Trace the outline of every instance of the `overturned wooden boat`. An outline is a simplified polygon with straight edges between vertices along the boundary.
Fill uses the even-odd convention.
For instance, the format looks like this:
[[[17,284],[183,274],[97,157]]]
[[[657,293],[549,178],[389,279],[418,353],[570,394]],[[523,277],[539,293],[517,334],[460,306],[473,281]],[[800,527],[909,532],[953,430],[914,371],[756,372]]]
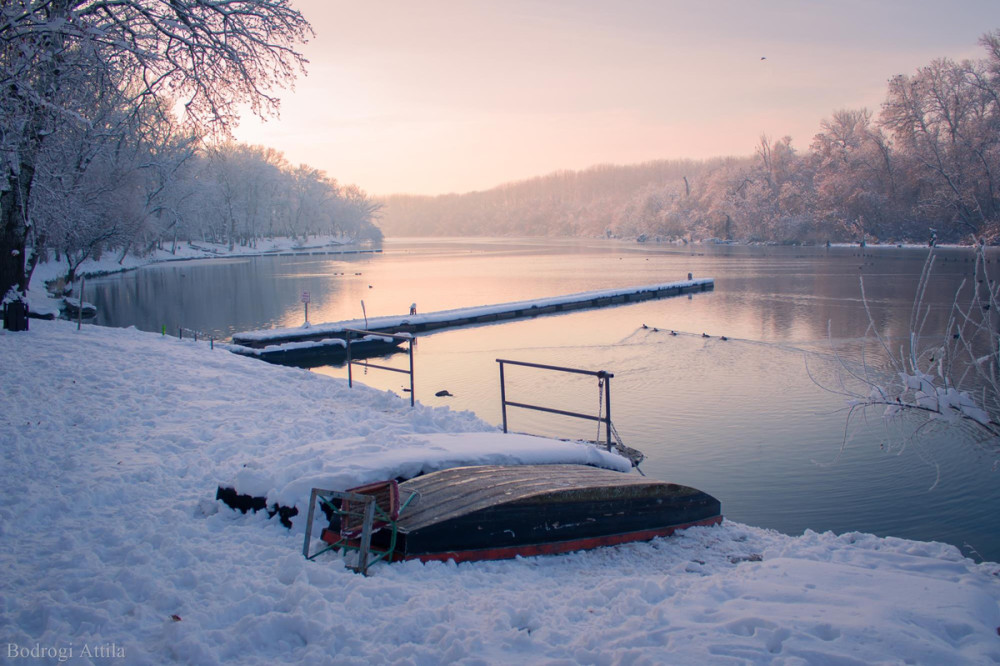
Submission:
[[[460,562],[562,553],[665,536],[691,526],[719,524],[722,520],[720,501],[697,489],[635,475],[582,465],[553,464],[545,465],[479,466],[451,468],[398,483],[392,481],[370,484],[343,493],[313,489],[303,554],[311,558],[328,549],[358,550],[360,554],[358,569],[364,571],[370,563],[369,553],[377,560],[453,560]],[[314,511],[317,506],[326,513],[329,523],[319,536],[329,547],[314,554],[309,554]]]

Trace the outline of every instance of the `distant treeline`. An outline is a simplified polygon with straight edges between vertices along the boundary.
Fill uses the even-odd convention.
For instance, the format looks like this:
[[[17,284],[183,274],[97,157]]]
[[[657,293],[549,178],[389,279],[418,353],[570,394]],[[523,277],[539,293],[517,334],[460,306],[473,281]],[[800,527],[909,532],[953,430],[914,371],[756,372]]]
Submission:
[[[77,135],[67,129],[60,137],[64,142],[50,141],[42,152],[32,196],[33,224],[29,240],[33,251],[28,267],[28,275],[38,261],[65,261],[69,280],[83,261],[113,252],[120,261],[128,254],[144,255],[157,248],[173,249],[179,241],[202,241],[254,247],[260,239],[278,237],[307,238],[312,235],[333,235],[356,240],[381,240],[382,234],[374,222],[381,206],[353,184],[344,186],[321,171],[305,165],[291,166],[280,152],[269,148],[236,143],[206,145],[195,136],[164,125],[156,141],[148,141],[149,134],[118,137],[93,136],[87,127]]]
[[[566,171],[497,187],[487,191],[437,196],[394,195],[386,198],[381,225],[387,235],[531,235],[644,237],[666,239],[700,239],[708,237],[751,242],[896,241],[1000,241],[1000,31],[992,31],[979,40],[988,55],[980,60],[936,60],[911,75],[897,75],[889,81],[886,98],[877,117],[867,109],[839,110],[823,121],[807,152],[796,151],[788,137],[777,140],[762,136],[753,156],[703,161],[659,161],[631,166],[602,165],[581,171]]]

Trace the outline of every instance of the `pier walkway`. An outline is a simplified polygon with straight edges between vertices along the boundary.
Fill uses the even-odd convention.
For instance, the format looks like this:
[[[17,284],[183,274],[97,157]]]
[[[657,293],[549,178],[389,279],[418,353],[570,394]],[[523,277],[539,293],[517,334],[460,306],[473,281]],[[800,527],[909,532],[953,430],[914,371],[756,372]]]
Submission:
[[[344,329],[364,329],[379,333],[417,333],[446,328],[493,323],[583,309],[610,306],[713,290],[714,278],[703,278],[660,284],[593,291],[517,302],[463,308],[413,315],[384,316],[336,322],[313,324],[307,327],[283,328],[251,331],[233,334],[233,344],[254,348],[297,342],[316,341],[345,336]]]

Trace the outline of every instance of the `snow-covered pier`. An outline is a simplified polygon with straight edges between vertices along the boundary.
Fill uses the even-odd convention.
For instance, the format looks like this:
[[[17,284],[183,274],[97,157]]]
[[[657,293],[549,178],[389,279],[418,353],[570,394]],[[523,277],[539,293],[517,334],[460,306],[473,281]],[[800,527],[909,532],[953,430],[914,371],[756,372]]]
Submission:
[[[344,329],[364,329],[380,333],[417,333],[446,328],[492,323],[588,308],[603,307],[706,291],[714,290],[714,278],[703,278],[667,283],[584,292],[560,296],[499,304],[470,307],[420,314],[375,317],[367,319],[314,324],[307,327],[286,328],[251,331],[234,334],[233,343],[247,347],[258,347],[295,342],[315,341],[345,336]]]

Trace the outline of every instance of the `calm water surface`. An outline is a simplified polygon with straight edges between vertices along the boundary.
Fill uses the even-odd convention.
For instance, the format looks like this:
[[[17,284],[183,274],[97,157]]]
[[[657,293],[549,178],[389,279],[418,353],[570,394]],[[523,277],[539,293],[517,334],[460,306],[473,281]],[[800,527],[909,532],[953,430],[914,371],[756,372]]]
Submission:
[[[698,487],[720,498],[727,518],[792,534],[813,531],[862,532],[953,543],[967,554],[1000,561],[1000,478],[990,458],[955,431],[941,430],[910,438],[913,423],[885,425],[877,413],[848,421],[844,398],[823,388],[836,388],[845,364],[856,371],[864,357],[876,373],[886,365],[865,342],[868,323],[858,282],[862,277],[874,321],[882,335],[899,340],[907,333],[916,285],[927,251],[918,249],[682,247],[596,241],[456,239],[386,241],[383,254],[208,260],[160,265],[88,282],[88,299],[99,305],[98,323],[172,333],[181,327],[224,338],[240,330],[302,324],[301,291],[311,291],[311,322],[358,318],[372,316],[406,313],[414,301],[421,312],[684,279],[689,274],[717,279],[714,292],[507,323],[438,332],[419,338],[416,348],[416,398],[424,403],[472,411],[488,422],[501,423],[497,358],[612,371],[612,416],[625,443],[647,453],[643,469],[650,476]],[[508,399],[595,414],[601,407],[595,379],[508,367]],[[969,251],[938,250],[927,330],[940,330],[956,287],[973,269]],[[508,414],[511,430],[558,436],[595,438],[597,424],[512,408]],[[405,376],[371,369],[360,381],[401,394]],[[344,368],[324,367],[313,371],[344,378]],[[434,396],[446,388],[454,397]],[[389,362],[403,366],[403,354]]]

